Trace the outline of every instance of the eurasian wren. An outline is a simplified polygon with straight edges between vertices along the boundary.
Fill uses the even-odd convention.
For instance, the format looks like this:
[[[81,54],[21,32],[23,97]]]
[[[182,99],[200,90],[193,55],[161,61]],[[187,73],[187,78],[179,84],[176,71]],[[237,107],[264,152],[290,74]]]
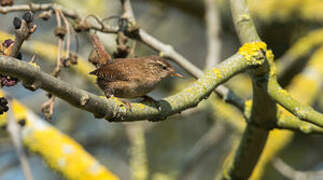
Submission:
[[[182,77],[182,75],[176,73],[174,69],[164,58],[157,56],[147,56],[149,57],[131,58],[126,58],[116,59],[110,63],[102,65],[94,71],[89,73],[97,76],[97,82],[99,86],[104,92],[107,97],[113,96],[123,98],[131,98],[144,97],[148,93],[154,89],[161,81],[163,79],[170,75],[173,76]]]

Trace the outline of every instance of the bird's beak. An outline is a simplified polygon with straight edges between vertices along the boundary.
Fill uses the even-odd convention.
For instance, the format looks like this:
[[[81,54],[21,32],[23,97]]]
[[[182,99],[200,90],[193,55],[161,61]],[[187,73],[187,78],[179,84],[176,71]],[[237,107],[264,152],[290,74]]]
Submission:
[[[172,71],[171,76],[182,78],[183,78],[183,75],[180,74],[175,72],[173,72]]]

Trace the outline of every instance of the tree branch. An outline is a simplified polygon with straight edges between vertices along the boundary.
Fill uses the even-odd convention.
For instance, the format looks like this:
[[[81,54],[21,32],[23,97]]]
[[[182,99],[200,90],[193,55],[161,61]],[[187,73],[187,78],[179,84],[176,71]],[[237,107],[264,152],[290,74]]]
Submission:
[[[317,49],[309,60],[308,64],[303,71],[303,72],[294,77],[291,83],[288,87],[288,93],[292,95],[298,101],[303,104],[313,104],[317,96],[320,95],[320,89],[323,84],[323,82],[321,78],[323,74],[322,70],[323,66],[322,62],[323,52],[323,47]],[[317,126],[311,123],[305,122],[297,118],[291,113],[281,107],[278,113],[279,118],[278,119],[277,124],[279,128],[285,128],[292,129],[296,131],[300,131],[304,133],[323,133],[323,128]],[[306,96],[303,95],[306,94]]]
[[[253,84],[253,93],[251,115],[249,116],[248,123],[234,158],[232,159],[230,165],[224,169],[222,179],[248,179],[252,172],[264,148],[270,130],[274,125],[276,114],[276,105],[269,96],[265,89],[264,89],[258,85],[266,82],[266,78],[270,70],[270,66],[268,63],[273,57],[270,51],[265,51],[266,57],[265,63],[261,67],[250,72]],[[241,43],[261,41],[256,30],[252,20],[245,0],[230,0],[231,10],[234,22],[235,28]]]
[[[133,103],[132,107],[132,111],[129,111],[122,102],[115,98],[110,99],[102,98],[82,90],[78,89],[43,72],[38,68],[24,62],[21,62],[11,57],[4,56],[0,56],[0,72],[23,80],[25,84],[39,84],[39,87],[65,100],[75,106],[93,113],[96,117],[104,117],[108,120],[113,121],[129,121],[147,119],[162,119],[168,116],[182,111],[195,106],[202,100],[207,98],[213,89],[226,81],[236,74],[245,70],[256,66],[262,63],[264,58],[258,52],[262,49],[255,49],[251,52],[257,54],[251,59],[246,60],[243,56],[238,53],[229,58],[225,61],[219,64],[217,68],[214,68],[206,72],[204,76],[203,76],[189,87],[174,95],[166,98],[159,101],[159,107],[156,107],[150,104],[145,104]]]
[[[240,42],[243,43],[256,41],[260,41],[260,37],[259,37],[252,19],[250,15],[250,13],[246,3],[245,0],[230,0],[231,10],[232,15],[236,31],[238,35]]]
[[[296,117],[292,114],[288,112],[288,111],[281,107],[282,108],[279,108],[277,115],[277,119],[278,119],[276,123],[277,124],[277,128],[283,129],[287,129],[292,130],[297,132],[301,132],[307,134],[313,134],[311,133],[318,134],[323,134],[323,128],[315,125],[314,124],[302,121]]]
[[[299,102],[295,99],[285,90],[281,88],[277,81],[273,79],[273,80],[269,81],[268,90],[269,95],[278,103],[288,110],[290,112],[300,119],[314,124],[318,126],[323,127],[323,114],[316,111],[311,107],[307,105],[303,104]]]

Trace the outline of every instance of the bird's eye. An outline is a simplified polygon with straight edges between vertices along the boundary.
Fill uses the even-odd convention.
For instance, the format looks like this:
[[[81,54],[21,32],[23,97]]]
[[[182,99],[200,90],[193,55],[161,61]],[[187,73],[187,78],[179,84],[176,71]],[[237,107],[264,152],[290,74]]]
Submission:
[[[165,66],[162,67],[163,70],[167,70],[167,67]]]

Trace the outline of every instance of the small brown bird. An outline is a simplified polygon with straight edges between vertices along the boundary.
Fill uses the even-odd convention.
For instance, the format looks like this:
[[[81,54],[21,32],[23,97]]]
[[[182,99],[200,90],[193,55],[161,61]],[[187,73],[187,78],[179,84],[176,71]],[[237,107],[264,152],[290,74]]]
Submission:
[[[89,73],[97,76],[97,82],[99,86],[104,92],[107,98],[113,95],[113,96],[123,98],[129,98],[146,97],[146,94],[153,90],[161,81],[163,79],[170,75],[178,77],[182,77],[182,75],[175,72],[174,68],[163,58],[158,56],[147,56],[149,57],[132,58],[128,58],[116,59],[110,63],[102,65],[97,69]]]

